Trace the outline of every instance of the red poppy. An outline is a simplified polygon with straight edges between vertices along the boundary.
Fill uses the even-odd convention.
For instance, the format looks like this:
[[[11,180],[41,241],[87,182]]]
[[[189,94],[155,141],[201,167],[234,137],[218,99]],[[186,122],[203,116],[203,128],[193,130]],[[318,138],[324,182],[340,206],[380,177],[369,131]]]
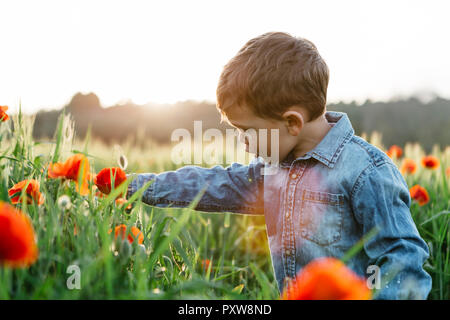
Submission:
[[[400,158],[402,156],[403,152],[402,148],[396,145],[392,145],[387,152],[387,155],[391,158],[395,157],[396,158]]]
[[[367,300],[371,298],[371,290],[367,287],[365,279],[359,276],[346,266],[344,263],[337,259],[329,257],[322,257],[314,260],[304,267],[293,280],[288,283],[281,296],[282,300]]]
[[[115,202],[118,207],[122,207],[127,201],[126,199],[122,198],[117,198],[115,201]],[[127,210],[132,209],[132,205],[130,203],[125,209]]]
[[[9,118],[8,114],[6,114],[7,109],[8,111],[8,106],[0,106],[0,120],[3,122],[7,121]]]
[[[423,167],[430,169],[436,169],[439,167],[440,163],[439,159],[437,157],[430,155],[422,158],[421,162]]]
[[[209,268],[211,264],[211,260],[207,259],[203,259],[201,262],[201,266],[204,271],[206,272]]]
[[[415,161],[413,159],[405,158],[402,163],[400,170],[402,174],[413,174],[415,173],[417,169],[417,165]]]
[[[36,243],[34,230],[29,217],[19,210],[4,202],[0,201],[0,265],[4,265],[12,267],[20,267],[29,266],[37,260],[38,254],[38,249]]]
[[[430,199],[428,193],[426,189],[419,185],[415,185],[411,188],[410,189],[410,194],[412,199],[418,202],[420,206],[422,206],[428,203]]]
[[[99,198],[106,198],[107,196],[101,192],[100,191],[96,191],[95,194],[96,197]]]
[[[113,187],[116,188],[121,184],[127,179],[125,172],[121,169],[117,167],[111,168],[105,168],[100,171],[94,178],[94,183],[102,193],[106,194],[110,193]],[[113,184],[111,178],[115,179]]]
[[[123,224],[120,225],[115,227],[115,238],[116,240],[120,233],[122,240],[124,240],[126,235],[127,236],[127,240],[131,243],[133,243],[136,238],[138,239],[138,244],[142,244],[144,240],[144,236],[142,232],[136,227],[134,226],[131,227],[127,233],[127,226]],[[108,232],[109,233],[113,232],[111,228]]]
[[[26,180],[21,181],[8,190],[8,194],[11,198],[12,204],[17,204],[21,202],[21,197],[22,191],[26,186],[25,195],[27,199],[27,203],[30,204],[34,201],[39,205],[42,205],[44,202],[44,197],[39,191],[39,181],[32,179]]]
[[[48,174],[49,178],[56,178],[60,177],[71,180],[75,181],[78,192],[83,195],[87,195],[89,191],[88,181],[89,181],[91,176],[89,172],[90,167],[87,157],[82,154],[75,154],[67,159],[65,163],[54,163],[49,165],[48,170]],[[78,181],[78,177],[82,178],[81,179],[81,188],[79,188]]]

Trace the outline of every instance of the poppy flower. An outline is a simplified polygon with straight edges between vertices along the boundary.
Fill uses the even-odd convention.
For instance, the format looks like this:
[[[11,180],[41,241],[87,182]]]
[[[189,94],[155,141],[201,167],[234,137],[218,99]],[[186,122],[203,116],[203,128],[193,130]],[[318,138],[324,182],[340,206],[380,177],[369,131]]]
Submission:
[[[26,180],[21,181],[8,190],[8,194],[11,198],[12,204],[17,204],[21,202],[22,191],[26,186],[25,195],[27,199],[27,203],[30,204],[34,201],[39,205],[42,205],[44,202],[44,197],[39,191],[39,181],[32,179]]]
[[[323,257],[314,260],[307,265],[299,272],[295,278],[288,283],[281,296],[282,300],[367,300],[371,298],[371,291],[368,287],[364,278],[359,276],[346,266],[344,263],[337,259],[329,257]]]
[[[423,167],[430,169],[436,169],[439,167],[440,163],[439,159],[437,157],[430,155],[422,158],[421,162]]]
[[[115,238],[116,240],[120,233],[122,240],[124,240],[126,235],[127,236],[127,240],[132,244],[137,237],[138,243],[138,244],[142,244],[144,240],[144,236],[143,234],[137,227],[133,226],[127,231],[127,226],[123,224],[120,225],[115,227]],[[113,232],[111,228],[108,232],[109,233]]]
[[[94,178],[94,183],[102,193],[106,194],[110,193],[113,187],[116,188],[121,184],[127,179],[125,172],[121,169],[117,167],[111,168],[105,168],[100,171]],[[113,178],[114,182],[110,179]]]
[[[95,194],[96,197],[99,198],[106,198],[107,196],[101,192],[100,191],[96,191]]]
[[[21,211],[16,209],[12,206],[4,202],[0,201],[0,265],[4,265],[12,267],[20,267],[29,266],[37,260],[38,254],[38,250],[35,238],[35,233],[30,218]]]
[[[207,259],[203,259],[201,262],[202,271],[203,269],[206,272],[208,270],[211,263],[211,260]]]
[[[115,202],[118,207],[122,207],[127,201],[126,199],[122,198],[117,198],[115,201]],[[132,209],[132,205],[130,203],[125,209],[127,210]]]
[[[393,145],[388,149],[387,154],[390,158],[396,157],[394,158],[400,158],[402,156],[403,152],[402,148],[396,145]]]
[[[90,178],[89,168],[90,170],[89,162],[86,156],[82,154],[75,154],[67,159],[64,163],[57,162],[49,165],[48,170],[48,174],[49,178],[55,178],[62,177],[62,178],[75,181],[78,192],[82,195],[87,195],[89,191],[88,182]],[[82,178],[81,179],[81,188],[79,187],[78,182],[78,177]]]
[[[7,109],[8,111],[8,106],[0,106],[0,120],[3,122],[7,121],[9,118],[9,117],[6,113]]]
[[[450,177],[450,168],[449,166],[446,170],[446,176],[449,177]]]
[[[413,159],[405,158],[402,163],[400,170],[402,174],[413,174],[415,173],[417,169],[417,165],[415,161]]]
[[[411,188],[410,189],[410,194],[412,199],[418,202],[420,206],[422,206],[429,202],[429,198],[430,200],[428,193],[426,189],[419,185],[415,185]]]

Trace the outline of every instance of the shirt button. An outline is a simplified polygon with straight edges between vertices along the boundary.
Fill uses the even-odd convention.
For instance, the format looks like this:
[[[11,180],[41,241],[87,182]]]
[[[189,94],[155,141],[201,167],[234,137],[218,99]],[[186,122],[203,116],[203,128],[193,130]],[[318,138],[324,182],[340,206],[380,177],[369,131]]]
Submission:
[[[286,212],[285,214],[286,218],[289,218],[289,212]]]
[[[292,174],[291,177],[292,179],[296,179],[297,177],[297,175],[296,174]]]
[[[286,250],[286,255],[290,255],[290,250]]]

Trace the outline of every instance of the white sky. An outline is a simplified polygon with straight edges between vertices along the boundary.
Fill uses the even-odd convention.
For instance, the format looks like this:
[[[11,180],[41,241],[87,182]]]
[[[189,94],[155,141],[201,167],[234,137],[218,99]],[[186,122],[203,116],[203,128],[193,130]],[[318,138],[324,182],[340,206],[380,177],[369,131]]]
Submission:
[[[191,99],[215,101],[216,84],[223,65],[251,38],[268,31],[282,31],[307,38],[315,43],[330,68],[329,102],[372,99],[383,100],[394,96],[433,91],[445,97],[450,97],[450,82],[449,1],[250,1],[246,0],[208,1],[34,1],[0,0],[0,105],[9,105],[12,110],[17,110],[20,98],[24,111],[31,112],[41,108],[61,107],[77,92],[95,92],[105,107],[129,99],[137,103],[155,102],[160,103]]]

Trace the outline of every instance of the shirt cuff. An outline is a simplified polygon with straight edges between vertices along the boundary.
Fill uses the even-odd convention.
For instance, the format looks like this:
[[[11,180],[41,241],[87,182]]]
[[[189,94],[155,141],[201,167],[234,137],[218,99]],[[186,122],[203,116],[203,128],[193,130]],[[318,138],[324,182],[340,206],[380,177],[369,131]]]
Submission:
[[[129,184],[127,188],[126,199],[127,200],[136,192],[136,188],[137,178],[135,174],[126,174],[127,180],[135,178]]]
[[[154,179],[156,175],[154,174],[139,174],[133,173],[131,174],[127,174],[127,179],[131,179],[132,180],[129,184],[127,188],[126,198],[127,200],[144,185],[149,181]],[[144,191],[142,197],[144,202],[149,202],[152,197],[154,186],[154,182],[145,190]]]

